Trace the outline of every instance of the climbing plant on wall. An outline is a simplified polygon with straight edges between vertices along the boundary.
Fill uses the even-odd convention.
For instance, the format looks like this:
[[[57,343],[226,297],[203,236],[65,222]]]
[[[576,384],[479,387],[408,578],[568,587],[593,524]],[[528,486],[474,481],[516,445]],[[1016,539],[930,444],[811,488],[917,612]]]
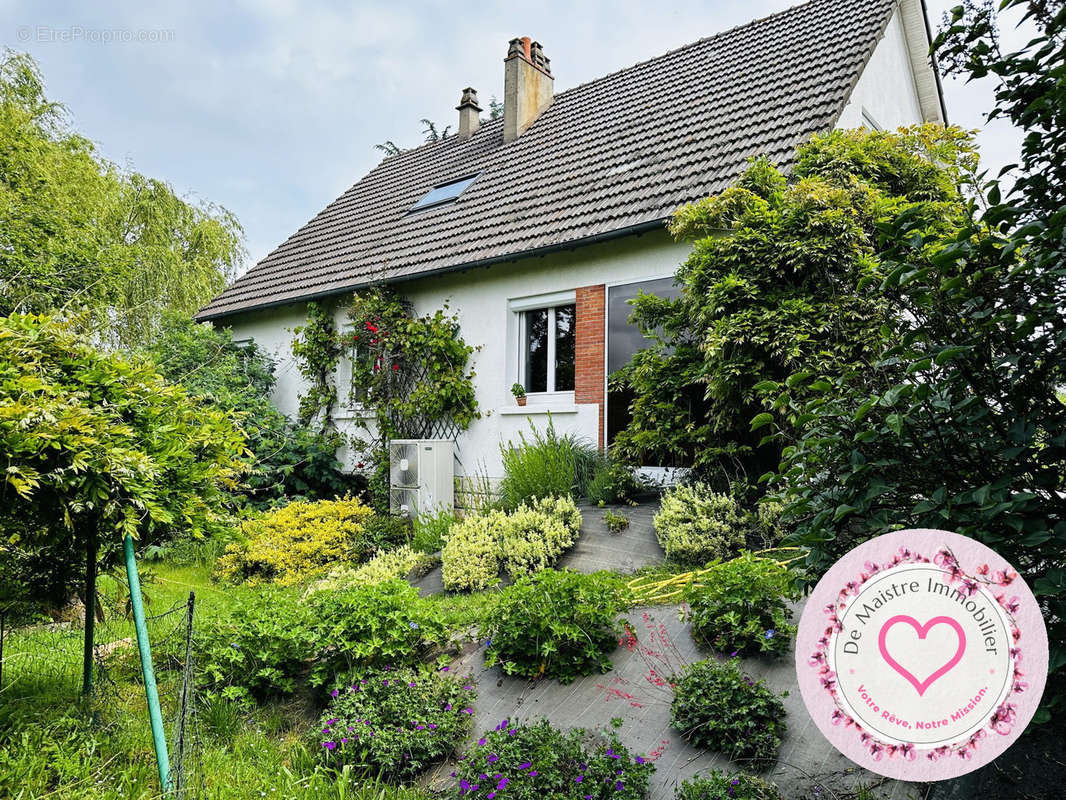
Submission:
[[[332,316],[321,309],[317,303],[311,302],[307,304],[307,320],[304,325],[295,329],[291,347],[300,373],[308,382],[308,389],[299,397],[299,422],[306,426],[317,420],[322,431],[332,427],[332,411],[337,399],[335,376],[341,348]]]
[[[361,444],[376,467],[371,482],[376,501],[387,476],[387,442],[395,438],[432,438],[453,439],[480,416],[473,383],[475,372],[467,367],[474,349],[461,338],[458,319],[445,308],[423,316],[415,315],[410,304],[388,289],[372,288],[356,295],[349,310],[350,329],[339,340],[352,365],[350,400],[360,404],[372,414],[376,427],[374,441]]]

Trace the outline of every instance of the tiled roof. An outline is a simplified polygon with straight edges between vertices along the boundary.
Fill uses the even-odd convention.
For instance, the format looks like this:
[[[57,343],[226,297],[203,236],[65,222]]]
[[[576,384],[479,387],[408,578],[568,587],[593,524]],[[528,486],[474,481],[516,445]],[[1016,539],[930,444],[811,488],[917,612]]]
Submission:
[[[890,18],[894,0],[812,0],[808,3],[708,38],[557,94],[552,105],[515,141],[504,144],[501,118],[487,123],[466,142],[453,136],[386,159],[200,311],[200,320],[346,291],[366,285],[505,260],[527,253],[580,244],[660,224],[679,205],[720,191],[740,173],[749,157],[761,153],[786,166],[796,145],[815,133],[832,127]],[[455,202],[413,214],[410,207],[432,186],[474,173],[481,175]]]

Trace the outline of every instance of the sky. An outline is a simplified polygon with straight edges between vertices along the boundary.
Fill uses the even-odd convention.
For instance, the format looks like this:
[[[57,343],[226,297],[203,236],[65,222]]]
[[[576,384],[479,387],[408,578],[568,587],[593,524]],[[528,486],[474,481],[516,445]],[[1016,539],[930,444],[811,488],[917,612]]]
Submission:
[[[525,35],[541,42],[551,62],[557,92],[701,38],[797,4],[789,0],[673,0],[668,4],[637,0],[541,0],[537,3],[491,0],[460,4],[443,0],[328,2],[317,0],[191,0],[163,5],[143,2],[0,0],[0,46],[31,53],[41,67],[50,98],[65,103],[75,129],[96,142],[103,157],[169,183],[181,194],[227,207],[245,227],[249,268],[372,168],[384,155],[373,146],[390,139],[405,148],[423,141],[421,117],[455,127],[461,88],[473,85],[486,112],[490,96],[502,97],[504,57],[509,39]],[[946,79],[944,87],[949,118],[954,123],[979,130],[978,141],[986,166],[997,168],[1016,159],[1021,136],[1004,121],[987,124],[983,116],[992,105],[991,82],[968,84]],[[927,0],[933,28],[956,0]],[[1003,44],[1022,43],[1027,37],[1006,20]]]

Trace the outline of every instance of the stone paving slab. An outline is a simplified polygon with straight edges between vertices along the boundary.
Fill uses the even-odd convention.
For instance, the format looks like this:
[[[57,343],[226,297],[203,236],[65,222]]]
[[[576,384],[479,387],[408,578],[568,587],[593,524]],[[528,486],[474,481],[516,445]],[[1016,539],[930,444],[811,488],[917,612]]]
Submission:
[[[479,684],[473,740],[505,720],[532,721],[542,717],[562,728],[581,727],[597,730],[608,727],[613,717],[624,718],[618,737],[636,754],[650,754],[661,748],[648,796],[652,800],[669,800],[682,780],[714,768],[736,771],[739,767],[718,754],[692,748],[669,724],[670,690],[655,687],[647,678],[650,665],[663,674],[704,657],[689,634],[687,625],[679,621],[676,606],[631,611],[627,616],[644,648],[670,654],[663,659],[650,656],[641,648],[619,647],[611,657],[615,668],[607,674],[588,676],[566,686],[550,679],[533,682],[504,675],[499,669],[484,667],[484,643],[458,659],[452,668],[461,674],[471,673]],[[859,786],[871,787],[870,800],[920,800],[923,790],[919,785],[888,780],[855,766],[831,746],[809,719],[796,683],[791,653],[776,660],[745,659],[744,669],[755,678],[764,678],[773,691],[790,693],[784,699],[789,724],[776,767],[763,774],[776,782],[787,800],[853,800]],[[660,624],[666,633],[662,642],[657,632]],[[450,766],[437,773],[447,776]]]

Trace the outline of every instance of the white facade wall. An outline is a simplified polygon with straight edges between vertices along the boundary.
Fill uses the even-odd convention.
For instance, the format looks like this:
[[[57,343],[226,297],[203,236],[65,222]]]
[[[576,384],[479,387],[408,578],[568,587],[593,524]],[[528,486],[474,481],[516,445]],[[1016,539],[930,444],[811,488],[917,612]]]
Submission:
[[[417,313],[426,315],[447,304],[459,318],[465,342],[478,349],[470,358],[481,416],[458,441],[456,475],[502,477],[499,443],[516,440],[520,431],[529,432],[530,423],[542,429],[551,417],[558,432],[572,432],[593,442],[598,439],[599,410],[596,404],[575,404],[572,392],[540,396],[530,395],[526,408],[519,408],[510,393],[510,386],[519,379],[517,315],[508,308],[511,301],[601,284],[629,283],[672,275],[688,253],[690,245],[674,243],[665,230],[474,270],[415,280],[396,287],[412,302]],[[292,329],[305,322],[305,305],[299,304],[226,318],[236,339],[253,339],[277,360],[277,383],[272,402],[287,415],[294,416],[298,407],[298,397],[305,387],[291,353]],[[342,432],[359,434],[363,421],[358,409],[347,408],[348,368],[343,363],[338,370],[339,406],[333,415]],[[339,328],[346,322],[344,300],[337,300],[336,320]],[[358,454],[343,453],[345,462],[350,468],[357,464]]]
[[[532,424],[542,429],[551,417],[558,432],[571,432],[594,442],[598,440],[599,412],[597,404],[575,404],[572,392],[540,396],[530,395],[527,407],[519,409],[510,393],[510,385],[519,380],[517,314],[509,309],[510,301],[574,290],[578,287],[627,283],[671,276],[689,252],[689,245],[675,243],[663,230],[538,257],[526,258],[489,267],[414,280],[398,287],[420,314],[431,313],[446,303],[459,317],[464,341],[479,349],[470,357],[481,416],[458,441],[456,475],[501,478],[500,444],[515,439]],[[888,25],[836,125],[843,128],[875,125],[887,130],[922,122],[923,116],[910,59],[909,43],[898,10]],[[227,318],[223,323],[233,328],[235,339],[251,338],[272,355],[277,364],[277,384],[272,400],[281,411],[294,417],[305,385],[291,354],[292,330],[305,322],[306,310],[302,303]],[[340,401],[333,416],[342,432],[364,436],[366,420],[358,408],[348,408],[349,367],[342,363],[337,376]],[[338,329],[345,327],[346,297],[334,299]],[[348,467],[357,468],[359,453],[340,453]]]
[[[889,130],[922,122],[923,116],[910,59],[910,51],[899,11],[895,11],[881,40],[876,47],[837,123],[838,128],[872,127],[871,122],[881,129]]]

